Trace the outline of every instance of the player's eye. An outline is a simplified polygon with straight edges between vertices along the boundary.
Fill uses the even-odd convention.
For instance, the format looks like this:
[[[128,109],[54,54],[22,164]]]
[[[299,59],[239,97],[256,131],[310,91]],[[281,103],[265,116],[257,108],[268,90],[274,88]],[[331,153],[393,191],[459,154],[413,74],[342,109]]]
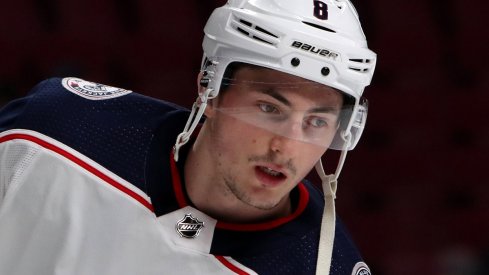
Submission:
[[[262,112],[266,113],[275,114],[280,114],[280,110],[275,106],[271,104],[267,103],[260,102],[259,104],[258,102],[258,106]]]
[[[325,119],[320,117],[316,117],[315,116],[308,118],[305,120],[306,124],[306,126],[311,126],[317,128],[321,128],[329,126],[328,125],[328,121]]]

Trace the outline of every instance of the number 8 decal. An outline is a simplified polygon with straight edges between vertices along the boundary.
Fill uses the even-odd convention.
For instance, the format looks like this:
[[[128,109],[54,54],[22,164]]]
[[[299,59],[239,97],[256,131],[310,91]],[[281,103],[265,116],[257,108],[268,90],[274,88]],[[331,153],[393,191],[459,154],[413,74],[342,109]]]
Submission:
[[[319,19],[323,20],[327,20],[328,18],[328,8],[327,4],[321,1],[314,0],[313,2],[314,4],[314,16]]]

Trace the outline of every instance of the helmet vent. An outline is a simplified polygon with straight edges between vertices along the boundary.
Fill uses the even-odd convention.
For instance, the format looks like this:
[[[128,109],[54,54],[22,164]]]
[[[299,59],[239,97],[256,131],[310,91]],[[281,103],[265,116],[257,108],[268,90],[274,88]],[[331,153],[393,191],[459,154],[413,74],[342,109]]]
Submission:
[[[316,24],[304,21],[302,21],[303,23],[312,27],[320,29],[326,31],[334,33],[335,33],[337,32],[333,30],[323,26]]]
[[[257,41],[271,45],[276,46],[279,42],[279,36],[268,30],[260,26],[254,24],[246,20],[237,18],[233,18],[231,22],[231,26],[240,33],[245,35]]]
[[[357,59],[349,59],[350,63],[349,69],[355,71],[364,73],[365,72],[369,72],[369,71],[371,67],[371,60],[369,59],[361,59],[355,58]]]

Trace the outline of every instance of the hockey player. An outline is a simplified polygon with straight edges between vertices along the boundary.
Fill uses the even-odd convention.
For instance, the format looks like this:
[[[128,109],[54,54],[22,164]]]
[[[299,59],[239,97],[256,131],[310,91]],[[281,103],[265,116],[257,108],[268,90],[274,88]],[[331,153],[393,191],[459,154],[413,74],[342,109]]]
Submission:
[[[12,102],[0,111],[0,274],[370,274],[341,222],[335,218],[334,199],[338,177],[347,152],[356,146],[365,124],[367,107],[360,97],[372,78],[377,56],[368,49],[355,9],[348,0],[232,0],[212,13],[204,31],[202,72],[198,76],[198,97],[190,113],[184,108],[122,89],[74,78],[50,79],[38,84],[27,97]],[[325,176],[320,158],[328,149],[342,150],[336,173]],[[322,181],[323,192],[303,178],[315,167]]]

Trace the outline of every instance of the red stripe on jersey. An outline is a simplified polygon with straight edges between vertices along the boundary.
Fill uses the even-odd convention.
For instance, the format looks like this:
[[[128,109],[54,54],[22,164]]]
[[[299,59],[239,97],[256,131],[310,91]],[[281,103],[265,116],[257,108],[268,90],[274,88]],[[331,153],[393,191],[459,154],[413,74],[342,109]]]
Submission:
[[[242,275],[248,275],[250,274],[242,270],[236,266],[234,265],[222,256],[215,256],[219,261],[229,269],[237,274]]]
[[[180,175],[174,159],[174,155],[173,150],[170,156],[170,162],[172,179],[173,187],[175,194],[177,202],[180,208],[185,208],[188,204],[185,197],[182,184],[180,177]]]
[[[76,164],[102,180],[128,195],[139,202],[148,209],[154,213],[153,205],[140,195],[118,182],[84,161],[63,149],[52,144],[37,137],[32,136],[27,134],[10,134],[0,138],[0,143],[12,140],[25,140],[30,141],[39,145],[62,156]]]
[[[300,195],[299,202],[297,207],[293,213],[285,217],[276,219],[272,221],[268,222],[251,224],[241,224],[229,223],[218,221],[216,227],[222,229],[232,230],[239,231],[252,231],[269,230],[273,228],[277,227],[291,221],[299,216],[304,211],[307,206],[309,199],[309,194],[306,188],[303,183],[299,183],[298,187]]]

